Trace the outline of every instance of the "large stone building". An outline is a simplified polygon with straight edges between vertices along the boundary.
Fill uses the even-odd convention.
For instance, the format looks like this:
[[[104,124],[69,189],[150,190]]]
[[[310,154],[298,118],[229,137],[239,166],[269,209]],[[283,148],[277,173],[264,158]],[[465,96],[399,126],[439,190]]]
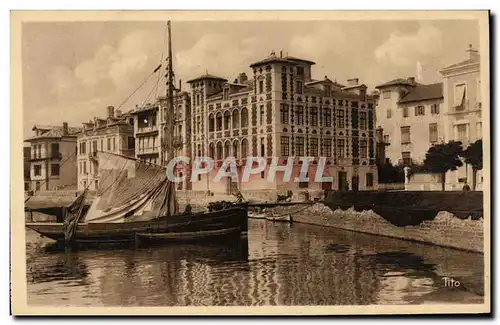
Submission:
[[[105,164],[107,161],[99,162],[97,156],[97,151],[110,152],[120,155],[134,157],[134,149],[135,145],[134,136],[133,117],[129,114],[123,114],[118,110],[115,112],[114,106],[108,106],[106,118],[99,118],[95,117],[93,121],[83,123],[83,129],[78,135],[78,190],[83,190],[86,188],[92,191],[98,190],[101,180],[101,176],[99,173],[99,163]]]
[[[464,149],[470,144],[482,138],[482,113],[483,107],[481,97],[480,54],[470,45],[467,51],[469,56],[466,60],[447,66],[439,71],[443,77],[444,93],[445,139],[461,141]],[[456,171],[447,173],[446,185],[448,189],[461,189],[466,182],[472,186],[472,167],[464,165]],[[476,189],[482,189],[482,174],[479,170],[477,181]]]
[[[433,144],[443,141],[445,137],[443,106],[443,83],[425,84],[416,83],[415,78],[411,77],[406,79],[401,78],[392,80],[377,86],[380,94],[376,110],[377,118],[377,126],[383,130],[383,141],[387,144],[386,148],[385,157],[389,159],[392,164],[402,163],[407,164],[423,162],[427,151]]]
[[[246,156],[257,156],[266,158],[270,164],[272,157],[280,157],[280,165],[286,164],[286,157],[295,156],[291,181],[283,181],[283,172],[278,172],[274,182],[267,182],[269,170],[253,175],[248,182],[239,184],[242,190],[251,191],[301,189],[333,189],[346,188],[363,190],[376,188],[377,176],[375,163],[374,112],[375,98],[367,94],[367,87],[356,79],[348,80],[347,85],[342,85],[327,78],[316,80],[312,78],[312,61],[272,53],[268,58],[251,64],[252,78],[241,72],[232,83],[224,78],[208,74],[188,81],[191,87],[192,156],[209,156],[215,159],[219,167],[225,157],[234,156],[238,162],[238,172],[240,179]],[[213,181],[215,171],[210,175],[200,175],[197,181],[192,184],[194,190],[209,190],[213,192],[230,192],[230,177],[218,183]],[[333,183],[314,182],[319,157],[326,157],[327,161],[323,175],[334,177]],[[297,159],[302,156],[314,157],[314,161],[304,175],[309,177],[309,182],[293,182],[294,178],[300,176],[302,166]]]
[[[76,155],[77,145],[77,134],[81,132],[81,128],[73,127],[68,127],[68,123],[63,123],[63,126],[51,126],[35,125],[32,129],[36,135],[25,140],[30,146],[30,179],[29,190],[36,192],[40,191],[64,189],[71,187],[76,187],[77,179]]]

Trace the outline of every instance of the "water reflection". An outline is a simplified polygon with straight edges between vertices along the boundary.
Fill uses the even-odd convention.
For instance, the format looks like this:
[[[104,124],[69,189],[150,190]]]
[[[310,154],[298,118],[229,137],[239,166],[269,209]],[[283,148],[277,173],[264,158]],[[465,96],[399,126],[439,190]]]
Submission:
[[[339,230],[298,224],[291,225],[252,220],[249,223],[248,243],[241,245],[181,245],[163,246],[147,249],[103,251],[51,252],[35,249],[37,244],[30,246],[28,260],[28,287],[30,304],[169,306],[173,305],[220,306],[253,305],[349,305],[422,303],[450,301],[468,303],[481,301],[483,264],[482,255],[463,252]],[[442,276],[458,276],[465,287],[458,291],[443,287]],[[28,242],[33,243],[33,238],[28,237]]]

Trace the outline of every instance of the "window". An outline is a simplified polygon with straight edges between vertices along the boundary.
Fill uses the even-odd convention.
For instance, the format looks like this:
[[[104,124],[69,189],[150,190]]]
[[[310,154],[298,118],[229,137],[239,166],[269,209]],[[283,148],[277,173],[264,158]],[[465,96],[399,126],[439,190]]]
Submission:
[[[303,125],[304,123],[304,110],[303,106],[297,106],[297,125]]]
[[[260,125],[264,125],[264,116],[265,112],[264,107],[263,105],[260,105],[260,112],[259,117]]]
[[[433,124],[429,124],[429,139],[430,143],[436,143],[438,140],[438,128],[437,123],[431,123]]]
[[[51,175],[54,176],[58,176],[60,172],[60,165],[58,164],[51,164]]]
[[[196,94],[196,104],[197,106],[200,105],[200,95],[198,94]],[[226,90],[224,90],[224,96],[226,96]]]
[[[332,145],[331,140],[327,139],[324,139],[322,143],[322,152],[321,156],[326,157],[331,157],[332,155]]]
[[[478,104],[481,103],[481,81],[482,80],[478,79],[476,85],[477,86],[476,93],[476,100]]]
[[[41,165],[34,165],[34,176],[41,176]]]
[[[113,143],[113,152],[117,151],[116,150],[116,138],[113,137],[112,141]]]
[[[403,164],[407,166],[410,165],[411,165],[411,153],[409,152],[402,152],[402,154]]]
[[[157,118],[156,114],[157,113],[151,115],[151,126],[156,126],[156,120]]]
[[[296,81],[296,93],[299,94],[303,94],[303,85],[302,81]]]
[[[457,140],[462,142],[466,142],[468,140],[467,131],[467,124],[460,124],[456,126],[457,134]]]
[[[239,126],[240,115],[238,110],[234,110],[232,116],[232,125],[233,129],[237,129]]]
[[[382,92],[383,96],[383,99],[390,99],[391,97],[391,92],[390,90],[386,90]]]
[[[464,100],[466,97],[466,85],[464,84],[457,84],[459,85],[455,85],[454,89],[453,106],[454,107],[458,110],[462,110],[464,108],[463,103],[464,105]]]
[[[296,68],[297,72],[297,76],[303,76],[304,74],[304,68],[302,67],[298,67]]]
[[[331,87],[329,85],[325,85],[324,90],[325,88],[325,95],[326,97],[330,97],[331,95]]]
[[[265,153],[264,138],[261,138],[260,141],[260,145],[261,151],[260,149],[261,153],[261,157],[265,157]]]
[[[135,149],[135,141],[134,137],[128,137],[127,146],[128,149]]]
[[[360,112],[360,116],[359,123],[361,125],[358,127],[362,130],[366,130],[367,128],[367,113],[365,112]]]
[[[476,125],[476,137],[478,138],[482,138],[482,122],[477,122]]]
[[[389,120],[392,116],[392,111],[389,107],[386,111],[387,120],[388,118]]]
[[[107,150],[110,151],[111,149],[111,138],[108,138],[107,141]]]
[[[59,149],[59,143],[53,143],[52,142],[51,147],[52,158],[58,158],[60,154]]]
[[[366,187],[373,187],[373,173],[366,173]]]
[[[219,112],[216,117],[216,129],[217,131],[221,131],[222,129],[223,123],[222,114]]]
[[[264,84],[263,80],[260,80],[259,83],[259,93],[263,93],[264,91]]]
[[[390,143],[390,136],[389,135],[384,135],[383,137],[384,139],[384,143],[388,143],[386,144]]]
[[[338,111],[337,109],[337,127],[340,128],[345,128],[345,115],[344,110],[339,109]]]
[[[226,111],[224,114],[224,130],[228,130],[230,128],[230,124],[231,116],[229,112],[230,111]]]
[[[84,161],[83,164],[83,173],[86,174],[87,174],[86,161]]]
[[[408,126],[403,126],[405,127],[401,127],[401,144],[408,144],[411,142],[410,133],[410,127]]]
[[[297,137],[296,140],[296,154],[299,156],[304,156],[304,137]]]
[[[36,191],[40,191],[41,185],[39,181],[38,180],[35,184],[37,185],[35,185]]]
[[[229,98],[229,88],[224,88],[223,93],[223,100],[228,100]]]
[[[338,139],[337,142],[337,149],[338,157],[341,158],[345,157],[345,140],[343,139]]]
[[[311,108],[310,113],[310,125],[313,126],[318,126],[318,112],[317,108]]]
[[[310,156],[315,157],[319,156],[318,155],[318,139],[316,138],[311,138],[310,141]]]
[[[246,128],[244,127],[248,127],[248,112],[246,108],[243,108],[241,112],[241,127]]]
[[[331,113],[330,109],[326,107],[323,112],[324,116],[324,120],[323,125],[326,127],[331,127],[332,125],[331,117]]]
[[[415,116],[421,116],[425,115],[425,107],[423,106],[416,106],[415,109]]]
[[[284,104],[281,104],[280,113],[280,120],[282,124],[288,124],[289,122],[289,110],[288,105]]]
[[[408,107],[403,107],[402,113],[403,117],[403,118],[407,118],[409,116],[408,111]]]
[[[367,141],[365,140],[360,140],[359,145],[359,157],[362,158],[367,158]]]
[[[86,154],[86,142],[82,142],[81,144],[80,142],[80,154],[82,155]]]
[[[439,114],[439,104],[432,104],[431,107],[431,114]]]

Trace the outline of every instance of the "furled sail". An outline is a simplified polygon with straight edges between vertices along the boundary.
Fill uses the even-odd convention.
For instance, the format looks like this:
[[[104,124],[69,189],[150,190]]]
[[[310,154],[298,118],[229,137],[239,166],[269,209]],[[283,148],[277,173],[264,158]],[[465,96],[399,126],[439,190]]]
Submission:
[[[89,223],[117,223],[145,221],[164,216],[172,215],[178,212],[178,205],[175,195],[174,184],[167,179],[165,169],[161,166],[145,163],[132,158],[105,152],[97,152],[96,162],[100,180],[99,191],[95,200],[86,214],[85,221]]]
[[[68,243],[72,241],[75,232],[78,224],[83,214],[83,210],[87,193],[87,189],[85,189],[83,193],[66,209],[65,217],[63,226],[65,237],[65,241]]]

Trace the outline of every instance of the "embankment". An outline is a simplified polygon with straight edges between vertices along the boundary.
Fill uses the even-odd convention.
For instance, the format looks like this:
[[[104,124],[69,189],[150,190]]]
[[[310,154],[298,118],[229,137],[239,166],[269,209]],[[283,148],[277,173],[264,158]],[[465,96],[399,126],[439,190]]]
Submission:
[[[393,224],[371,210],[356,211],[352,208],[346,210],[338,209],[332,209],[322,203],[315,203],[308,206],[280,206],[269,209],[276,214],[292,214],[294,222],[337,228],[364,233],[426,243],[470,251],[483,253],[483,219],[474,220],[470,219],[460,219],[448,212],[438,212],[433,220],[425,220],[417,225],[398,226]]]

